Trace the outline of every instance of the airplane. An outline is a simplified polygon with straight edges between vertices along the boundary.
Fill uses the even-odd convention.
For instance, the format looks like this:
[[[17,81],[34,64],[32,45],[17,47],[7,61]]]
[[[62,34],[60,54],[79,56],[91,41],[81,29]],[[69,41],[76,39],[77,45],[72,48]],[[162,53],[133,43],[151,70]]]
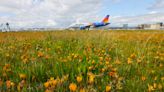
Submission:
[[[109,21],[109,19],[110,15],[108,15],[100,22],[91,23],[88,25],[80,26],[80,30],[83,30],[88,29],[89,30],[92,26],[92,28],[96,28],[106,26],[110,24]]]

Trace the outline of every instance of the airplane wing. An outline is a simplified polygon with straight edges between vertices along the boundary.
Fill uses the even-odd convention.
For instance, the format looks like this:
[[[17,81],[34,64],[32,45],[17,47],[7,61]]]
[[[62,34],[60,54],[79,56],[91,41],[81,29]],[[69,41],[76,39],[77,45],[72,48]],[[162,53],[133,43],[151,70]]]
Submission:
[[[91,24],[87,25],[85,25],[80,27],[81,31],[82,30],[88,29],[89,31],[89,28],[93,25]]]

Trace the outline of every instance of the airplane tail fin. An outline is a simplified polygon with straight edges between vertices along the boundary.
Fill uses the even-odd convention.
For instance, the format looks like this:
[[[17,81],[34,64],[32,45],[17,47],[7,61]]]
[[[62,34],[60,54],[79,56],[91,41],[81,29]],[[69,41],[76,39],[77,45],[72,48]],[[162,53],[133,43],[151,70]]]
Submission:
[[[108,23],[109,21],[109,16],[111,15],[107,15],[102,21],[104,23]]]

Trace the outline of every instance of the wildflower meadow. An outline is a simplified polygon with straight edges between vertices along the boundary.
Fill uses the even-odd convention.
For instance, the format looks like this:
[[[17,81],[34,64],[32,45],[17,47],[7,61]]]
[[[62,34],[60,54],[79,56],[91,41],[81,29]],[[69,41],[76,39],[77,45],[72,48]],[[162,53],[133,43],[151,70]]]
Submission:
[[[157,31],[153,30],[147,31],[141,30],[137,30],[129,31],[131,30],[109,31],[69,31],[54,31],[26,32],[8,32],[0,33],[0,92],[164,92],[164,31]]]

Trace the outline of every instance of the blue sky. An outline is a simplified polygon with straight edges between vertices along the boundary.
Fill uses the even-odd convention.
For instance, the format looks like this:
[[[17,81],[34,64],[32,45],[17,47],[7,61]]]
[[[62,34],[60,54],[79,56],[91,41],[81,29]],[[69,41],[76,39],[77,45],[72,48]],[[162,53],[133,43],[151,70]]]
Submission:
[[[1,0],[0,7],[0,24],[3,23],[9,22],[11,26],[16,28],[41,27],[51,27],[60,28],[67,27],[70,25],[81,23],[88,23],[102,20],[102,18],[108,14],[112,15],[111,16],[111,25],[118,26],[127,23],[130,25],[137,25],[143,23],[149,23],[164,22],[164,0]]]
[[[119,22],[118,20],[121,19],[121,18],[126,20],[126,19],[130,18],[134,21],[128,21],[124,23],[128,23],[131,24],[131,23],[136,25],[136,24],[145,23],[149,23],[164,22],[164,17],[162,17],[164,12],[164,0],[104,0],[102,9],[101,10],[101,16],[105,15],[107,13],[114,17],[121,17],[119,18],[120,19],[116,18],[118,22]],[[139,21],[141,17],[141,22],[139,22]],[[123,22],[121,25],[124,24]],[[145,21],[144,19],[145,17]],[[136,23],[135,22],[136,20]]]
[[[102,12],[102,14],[106,14],[108,12],[110,14],[114,16],[132,16],[145,14],[149,12],[151,12],[151,10],[147,8],[151,7],[151,6],[154,2],[154,0],[120,0],[113,2],[110,1],[112,0],[105,0],[104,2],[104,6]]]

